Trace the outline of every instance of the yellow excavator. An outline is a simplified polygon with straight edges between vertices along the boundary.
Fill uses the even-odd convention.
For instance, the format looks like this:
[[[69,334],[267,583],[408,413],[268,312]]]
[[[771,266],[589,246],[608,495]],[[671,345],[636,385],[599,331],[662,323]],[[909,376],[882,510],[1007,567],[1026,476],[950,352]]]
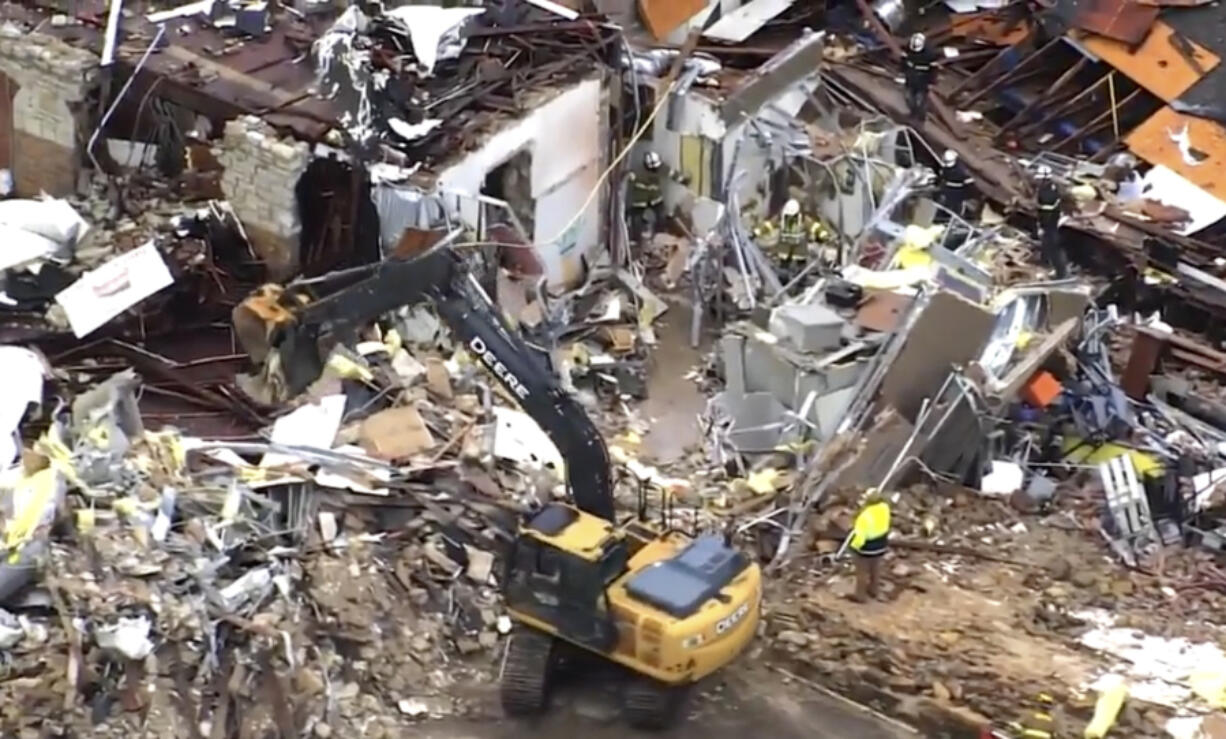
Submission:
[[[554,442],[565,463],[570,502],[549,503],[525,518],[504,561],[501,584],[506,606],[516,624],[503,661],[500,690],[505,712],[519,717],[546,710],[559,664],[567,648],[578,648],[624,666],[630,675],[623,692],[624,714],[632,727],[662,729],[676,721],[689,687],[733,661],[753,638],[759,621],[761,586],[760,567],[722,537],[661,530],[634,513],[620,523],[615,517],[609,455],[601,435],[579,404],[559,387],[552,374],[508,326],[457,253],[443,246],[410,259],[396,259],[284,286],[264,285],[234,310],[235,330],[248,354],[258,362],[275,352],[289,391],[299,393],[321,373],[328,343],[352,338],[353,332],[377,317],[407,305],[429,301],[457,340],[501,383]]]

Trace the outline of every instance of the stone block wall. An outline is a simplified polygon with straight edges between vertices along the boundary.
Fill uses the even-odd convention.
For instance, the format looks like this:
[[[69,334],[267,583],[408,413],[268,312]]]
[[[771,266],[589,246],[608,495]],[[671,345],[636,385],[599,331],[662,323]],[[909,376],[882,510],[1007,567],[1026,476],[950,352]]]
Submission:
[[[85,142],[90,135],[81,104],[99,83],[98,58],[92,52],[74,47],[58,39],[39,33],[22,34],[0,30],[0,70],[7,78],[6,95],[0,97],[0,125],[11,128],[9,160],[12,167],[17,194],[30,197],[44,191],[53,195],[65,195],[76,189]]]
[[[241,221],[256,252],[265,262],[275,280],[288,277],[299,267],[299,243],[302,227],[299,217],[295,188],[311,160],[311,148],[305,143],[281,137],[268,125],[253,115],[228,121],[216,156],[224,168],[221,183],[222,190]]]

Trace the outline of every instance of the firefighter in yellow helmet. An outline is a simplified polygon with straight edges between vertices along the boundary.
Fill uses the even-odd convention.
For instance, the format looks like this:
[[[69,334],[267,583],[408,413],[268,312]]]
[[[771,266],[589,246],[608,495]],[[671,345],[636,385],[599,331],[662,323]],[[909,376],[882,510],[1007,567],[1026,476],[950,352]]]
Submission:
[[[850,545],[855,557],[856,581],[854,600],[864,602],[879,595],[882,562],[887,550],[890,530],[890,504],[877,488],[870,488],[862,498],[861,509],[854,522]]]

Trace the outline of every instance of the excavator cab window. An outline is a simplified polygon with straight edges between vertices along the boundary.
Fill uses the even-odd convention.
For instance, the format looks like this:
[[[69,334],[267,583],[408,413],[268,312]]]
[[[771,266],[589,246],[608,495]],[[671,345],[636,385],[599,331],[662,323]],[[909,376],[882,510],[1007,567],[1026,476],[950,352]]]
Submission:
[[[509,606],[552,625],[563,637],[599,649],[608,649],[616,639],[616,632],[606,608],[604,594],[609,584],[624,572],[629,554],[624,541],[613,541],[599,559],[591,560],[576,556],[529,537],[521,537],[517,542],[505,591]]]
[[[537,578],[541,578],[556,585],[560,583],[563,569],[562,554],[550,547],[540,545],[537,549],[537,554],[533,576]]]

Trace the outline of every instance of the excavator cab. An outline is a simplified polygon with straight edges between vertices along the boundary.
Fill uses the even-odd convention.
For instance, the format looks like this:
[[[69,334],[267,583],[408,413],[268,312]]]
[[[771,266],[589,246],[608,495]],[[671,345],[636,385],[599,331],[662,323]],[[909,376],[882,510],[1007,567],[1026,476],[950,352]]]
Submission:
[[[682,532],[660,533],[641,520],[619,526],[564,503],[549,504],[523,524],[506,565],[503,589],[508,610],[516,621],[531,628],[513,635],[503,667],[501,690],[503,707],[511,715],[531,715],[547,708],[555,681],[559,652],[569,646],[596,653],[627,668],[629,678],[624,693],[624,713],[631,724],[639,728],[665,728],[674,721],[692,684],[723,667],[740,653],[757,632],[762,579],[758,566],[717,536],[690,537]]]
[[[235,332],[253,360],[280,366],[286,385],[295,395],[322,371],[321,337],[344,336],[377,317],[409,304],[430,302],[455,339],[508,391],[551,439],[564,459],[571,502],[548,504],[524,520],[504,564],[502,583],[507,609],[518,626],[510,641],[501,679],[502,704],[509,715],[527,715],[547,708],[560,652],[571,646],[624,666],[630,677],[625,693],[625,712],[632,726],[661,729],[675,720],[689,686],[733,661],[754,638],[759,616],[762,577],[758,566],[717,536],[692,537],[677,531],[659,532],[643,520],[616,523],[608,451],[599,432],[580,406],[558,384],[505,321],[455,252],[439,248],[411,259],[395,259],[288,286],[263,286],[234,310]]]
[[[617,634],[605,595],[607,589],[625,570],[629,557],[628,544],[609,523],[562,504],[551,504],[533,516],[522,528],[506,561],[503,592],[509,608],[543,624],[550,624],[563,638],[597,651],[607,651],[616,644]]]

